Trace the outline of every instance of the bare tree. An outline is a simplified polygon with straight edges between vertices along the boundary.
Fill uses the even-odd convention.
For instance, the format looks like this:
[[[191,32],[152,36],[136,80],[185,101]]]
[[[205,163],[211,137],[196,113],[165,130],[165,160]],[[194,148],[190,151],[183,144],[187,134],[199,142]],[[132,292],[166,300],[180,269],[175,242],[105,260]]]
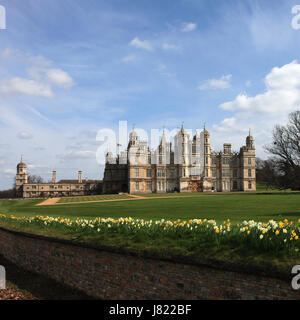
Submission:
[[[280,174],[277,169],[276,163],[272,159],[264,160],[258,159],[255,160],[258,160],[256,164],[256,179],[258,183],[261,183],[265,185],[267,189],[271,189],[275,187],[280,188],[279,181]]]
[[[258,171],[263,169],[265,161],[258,157],[256,157],[256,163],[255,161],[256,166],[256,170],[258,170]]]
[[[28,175],[28,183],[43,183],[44,181],[42,177],[35,175]]]
[[[272,162],[273,168],[277,174],[277,182],[276,182],[281,189],[286,189],[290,188],[294,190],[300,190],[300,111],[297,111],[290,114],[288,124],[284,126],[277,125],[273,131],[273,144],[265,147],[265,148],[273,157],[271,158]]]

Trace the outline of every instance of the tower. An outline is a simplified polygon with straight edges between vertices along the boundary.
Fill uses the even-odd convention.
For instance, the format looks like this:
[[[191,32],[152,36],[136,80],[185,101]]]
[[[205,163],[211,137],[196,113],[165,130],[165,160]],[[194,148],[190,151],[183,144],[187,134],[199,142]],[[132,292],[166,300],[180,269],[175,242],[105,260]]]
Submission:
[[[23,185],[28,183],[28,179],[27,168],[26,164],[24,163],[22,157],[20,162],[17,166],[16,183],[16,191],[21,194]]]
[[[249,134],[246,139],[246,146],[242,148],[241,149],[242,178],[243,178],[242,186],[242,190],[246,191],[251,190],[256,190],[256,172],[255,167],[256,163],[255,154],[255,145],[253,136],[251,136],[251,132],[249,130]]]
[[[204,124],[203,137],[204,157],[203,162],[204,160],[203,181],[203,192],[207,192],[212,190],[211,171],[211,152],[210,139],[210,135],[206,128]]]
[[[210,139],[210,135],[209,133],[204,126],[203,136],[204,140],[204,177],[210,177],[210,172],[211,160],[210,158],[211,154]]]
[[[138,144],[138,135],[136,131],[135,132],[135,128],[133,125],[133,129],[132,131],[129,135],[129,142],[128,149],[132,146],[134,146]]]
[[[254,139],[252,135],[251,137],[251,133],[249,130],[249,134],[246,139],[246,144],[247,148],[251,150],[255,150]]]

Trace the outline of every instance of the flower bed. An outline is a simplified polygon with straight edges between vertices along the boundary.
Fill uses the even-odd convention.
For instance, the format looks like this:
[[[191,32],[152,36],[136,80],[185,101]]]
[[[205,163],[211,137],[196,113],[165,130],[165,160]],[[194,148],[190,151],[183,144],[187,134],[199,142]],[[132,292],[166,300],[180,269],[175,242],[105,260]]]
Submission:
[[[245,221],[240,224],[233,225],[229,219],[221,224],[217,224],[215,220],[199,219],[195,219],[187,221],[182,221],[179,219],[175,221],[157,220],[158,221],[128,218],[123,218],[115,219],[111,218],[81,219],[72,220],[67,218],[38,216],[30,218],[0,215],[0,222],[17,224],[19,226],[33,226],[43,229],[49,230],[53,229],[65,231],[69,233],[89,235],[93,236],[99,234],[105,235],[120,234],[128,237],[138,235],[150,239],[164,238],[175,239],[192,239],[194,244],[198,240],[202,242],[204,241],[217,246],[224,244],[228,244],[233,246],[242,244],[248,248],[258,249],[260,251],[278,252],[283,251],[289,253],[298,254],[300,246],[300,219],[296,222],[286,220],[277,222],[272,220],[266,223],[251,221]]]

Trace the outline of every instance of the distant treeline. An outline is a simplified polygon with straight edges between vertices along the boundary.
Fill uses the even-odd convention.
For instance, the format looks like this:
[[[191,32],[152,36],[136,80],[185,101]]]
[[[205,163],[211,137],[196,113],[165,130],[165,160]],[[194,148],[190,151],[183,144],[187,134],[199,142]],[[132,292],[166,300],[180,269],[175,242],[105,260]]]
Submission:
[[[0,199],[8,199],[15,198],[17,197],[16,192],[16,190],[15,189],[12,189],[8,190],[0,191]]]

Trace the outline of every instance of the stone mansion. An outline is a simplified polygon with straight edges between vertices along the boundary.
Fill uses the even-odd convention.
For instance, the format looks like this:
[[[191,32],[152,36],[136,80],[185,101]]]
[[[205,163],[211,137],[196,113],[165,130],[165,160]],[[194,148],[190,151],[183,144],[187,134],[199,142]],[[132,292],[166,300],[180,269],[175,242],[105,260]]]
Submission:
[[[256,191],[255,152],[254,138],[249,134],[246,139],[246,145],[241,147],[239,152],[233,152],[230,144],[224,144],[223,152],[213,152],[210,143],[210,134],[205,128],[201,133],[197,133],[192,139],[182,126],[181,130],[174,136],[174,147],[167,139],[164,131],[157,149],[150,151],[147,142],[140,140],[134,129],[130,134],[128,146],[126,150],[115,157],[109,152],[106,157],[106,163],[103,184],[104,193],[116,192],[141,193],[196,192],[218,192],[241,191]]]
[[[17,196],[23,198],[44,198],[53,197],[74,196],[78,196],[91,195],[99,193],[99,185],[102,189],[102,181],[98,180],[91,180],[82,178],[82,171],[78,172],[78,180],[64,180],[56,181],[56,171],[53,171],[52,177],[52,181],[47,183],[30,183],[28,180],[27,166],[21,158],[21,162],[17,165],[16,184],[16,188]]]

